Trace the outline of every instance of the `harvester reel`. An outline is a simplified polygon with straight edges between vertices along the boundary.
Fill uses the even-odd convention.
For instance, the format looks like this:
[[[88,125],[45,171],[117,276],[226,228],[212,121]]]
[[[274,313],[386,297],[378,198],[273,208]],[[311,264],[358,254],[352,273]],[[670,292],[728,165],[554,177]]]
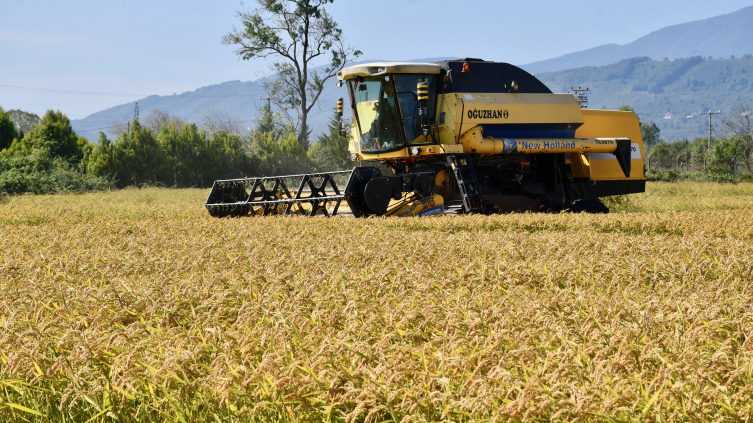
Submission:
[[[256,215],[282,215],[299,214],[314,216],[320,214],[328,216],[337,214],[340,206],[345,197],[342,188],[350,178],[352,171],[342,171],[311,174],[224,180],[215,182],[206,203],[210,215],[217,217]]]

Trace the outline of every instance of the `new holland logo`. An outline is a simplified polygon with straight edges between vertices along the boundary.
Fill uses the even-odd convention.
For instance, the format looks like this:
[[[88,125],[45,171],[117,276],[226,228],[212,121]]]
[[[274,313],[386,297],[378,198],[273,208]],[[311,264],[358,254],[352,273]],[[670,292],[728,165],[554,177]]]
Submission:
[[[474,109],[472,110],[468,110],[467,114],[469,119],[509,119],[509,114],[508,110],[478,110]]]

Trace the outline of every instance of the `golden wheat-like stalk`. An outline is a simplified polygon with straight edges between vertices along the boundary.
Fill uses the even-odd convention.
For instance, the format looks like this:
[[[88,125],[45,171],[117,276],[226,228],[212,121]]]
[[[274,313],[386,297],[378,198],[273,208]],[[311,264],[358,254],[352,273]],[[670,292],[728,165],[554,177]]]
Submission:
[[[505,421],[750,421],[753,391],[753,185],[649,184],[649,191],[620,206],[627,212],[607,215],[559,214],[366,219],[277,217],[215,220],[201,206],[206,191],[146,189],[73,196],[12,197],[0,207],[0,419],[7,421],[343,421],[348,422]]]

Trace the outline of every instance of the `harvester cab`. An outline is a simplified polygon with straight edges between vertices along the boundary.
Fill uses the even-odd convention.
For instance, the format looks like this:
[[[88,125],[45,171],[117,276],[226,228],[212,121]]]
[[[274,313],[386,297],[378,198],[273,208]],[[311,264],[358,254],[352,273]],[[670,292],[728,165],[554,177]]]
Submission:
[[[572,94],[555,94],[531,74],[510,64],[464,59],[434,63],[376,63],[353,66],[338,72],[338,86],[345,86],[351,110],[350,119],[340,121],[340,133],[349,139],[349,152],[357,167],[350,171],[216,181],[205,206],[213,216],[234,216],[281,214],[332,215],[348,211],[357,217],[386,215],[403,216],[421,216],[451,212],[462,213],[561,210],[608,212],[598,197],[644,192],[645,188],[643,169],[643,149],[638,120],[633,112],[594,110],[584,109]],[[339,115],[344,118],[344,100],[340,99],[337,106]]]

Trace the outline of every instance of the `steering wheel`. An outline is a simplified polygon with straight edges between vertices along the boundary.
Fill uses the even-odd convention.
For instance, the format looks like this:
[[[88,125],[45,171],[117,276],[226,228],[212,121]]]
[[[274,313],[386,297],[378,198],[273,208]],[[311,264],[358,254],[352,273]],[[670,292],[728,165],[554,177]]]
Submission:
[[[379,144],[383,146],[384,142],[390,141],[394,143],[399,143],[400,139],[393,133],[386,130],[380,129],[376,126],[372,126],[371,130],[367,133],[371,134],[370,142],[373,146],[379,150],[383,150],[383,147],[377,147],[377,139],[379,140]]]
[[[394,133],[383,130],[378,130],[378,137],[380,141],[382,144],[385,142],[389,141],[393,143],[393,144],[398,143],[401,141],[399,139]]]

